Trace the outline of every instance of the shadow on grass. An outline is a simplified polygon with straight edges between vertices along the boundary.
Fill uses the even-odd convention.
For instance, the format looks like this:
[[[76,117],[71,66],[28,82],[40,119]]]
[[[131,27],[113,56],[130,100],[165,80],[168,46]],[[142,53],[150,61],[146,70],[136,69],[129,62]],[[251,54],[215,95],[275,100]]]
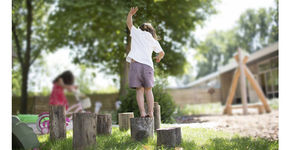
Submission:
[[[143,146],[146,145],[150,145],[156,141],[155,138],[157,137],[147,139],[140,141],[136,141],[132,139],[131,138],[129,131],[125,131],[121,132],[112,132],[112,135],[108,136],[97,136],[97,148],[100,149],[107,149],[105,148],[114,149],[137,149],[143,149]]]

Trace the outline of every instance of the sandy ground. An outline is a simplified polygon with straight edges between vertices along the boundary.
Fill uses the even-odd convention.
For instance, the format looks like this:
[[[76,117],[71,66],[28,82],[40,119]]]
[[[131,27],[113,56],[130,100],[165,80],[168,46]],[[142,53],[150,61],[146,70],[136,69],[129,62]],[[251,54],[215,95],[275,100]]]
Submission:
[[[279,114],[278,110],[273,110],[271,113],[257,114],[257,112],[252,112],[251,111],[249,115],[242,115],[242,112],[232,112],[235,114],[231,116],[225,115],[207,115],[191,116],[187,116],[177,117],[176,119],[178,123],[198,123],[205,124],[214,123],[215,127],[214,128],[218,130],[221,130],[234,133],[237,133],[243,136],[248,136],[266,138],[272,140],[278,140],[279,126]]]

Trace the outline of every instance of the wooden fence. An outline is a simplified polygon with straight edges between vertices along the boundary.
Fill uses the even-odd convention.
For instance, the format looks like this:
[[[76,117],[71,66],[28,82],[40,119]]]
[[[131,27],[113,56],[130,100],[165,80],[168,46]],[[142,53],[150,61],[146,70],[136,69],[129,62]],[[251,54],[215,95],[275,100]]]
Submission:
[[[95,103],[98,102],[102,103],[101,111],[112,111],[116,109],[115,106],[115,101],[116,103],[118,97],[118,93],[114,93],[110,94],[96,94],[88,95],[86,96],[90,97],[92,105],[90,109],[88,109],[89,111],[94,112],[95,107]],[[30,114],[38,114],[43,112],[47,112],[49,109],[49,96],[34,96],[28,98],[27,113]],[[21,102],[20,101],[20,97],[12,97],[12,114],[18,114],[20,111]],[[71,95],[67,95],[67,97],[69,105],[72,105],[76,103],[75,97]]]

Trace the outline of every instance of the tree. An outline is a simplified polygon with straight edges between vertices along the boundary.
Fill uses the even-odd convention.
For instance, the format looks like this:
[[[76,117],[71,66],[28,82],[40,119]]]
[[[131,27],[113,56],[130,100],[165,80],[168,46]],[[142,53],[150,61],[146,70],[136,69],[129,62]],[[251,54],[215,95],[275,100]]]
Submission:
[[[236,26],[231,29],[227,31],[214,31],[207,36],[206,40],[201,42],[197,48],[197,55],[195,56],[198,61],[197,65],[198,71],[197,78],[201,77],[210,73],[217,71],[219,66],[227,64],[232,58],[238,47],[243,49],[250,53],[252,53],[274,42],[278,41],[278,7],[272,8],[267,9],[263,8],[257,10],[249,9],[241,15],[238,21]],[[278,4],[278,1],[275,2]]]
[[[13,0],[12,3],[12,45],[16,52],[17,56],[17,60],[21,67],[21,113],[27,113],[27,98],[28,96],[27,87],[29,72],[30,67],[40,55],[41,52],[44,48],[46,40],[45,35],[46,31],[44,26],[43,26],[45,14],[48,12],[48,5],[42,0],[35,1],[29,0],[24,1],[22,0]]]
[[[174,75],[179,75],[183,73],[186,60],[182,51],[182,47],[186,44],[194,45],[195,40],[191,33],[197,26],[202,24],[207,17],[215,12],[214,5],[216,0],[200,0],[196,1],[174,0],[155,1],[151,0],[138,1],[112,0],[101,1],[93,0],[80,1],[74,0],[59,0],[55,10],[49,18],[50,22],[50,32],[49,41],[50,49],[55,49],[67,46],[73,49],[74,59],[74,63],[85,64],[89,66],[99,66],[104,65],[103,71],[109,74],[120,74],[120,94],[124,95],[126,91],[125,87],[128,81],[128,65],[125,60],[126,55],[130,49],[130,40],[129,31],[126,25],[126,17],[131,6],[139,6],[138,14],[133,18],[135,26],[140,25],[145,22],[151,22],[157,31],[157,33],[161,38],[160,43],[165,51],[166,56],[162,62],[156,65],[155,70],[157,74]]]

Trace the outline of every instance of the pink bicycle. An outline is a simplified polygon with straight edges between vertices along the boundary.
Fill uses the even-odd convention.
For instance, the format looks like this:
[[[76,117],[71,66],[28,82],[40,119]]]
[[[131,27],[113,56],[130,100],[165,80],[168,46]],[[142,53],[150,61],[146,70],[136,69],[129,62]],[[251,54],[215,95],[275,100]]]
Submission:
[[[79,93],[81,92],[77,91],[75,93],[76,100],[79,102],[69,107],[66,113],[66,125],[67,127],[72,120],[72,115],[73,113],[82,112],[87,112],[84,110],[91,107],[91,103],[90,98],[87,97],[83,99],[80,99],[80,97],[84,97],[85,96]],[[45,134],[49,133],[49,112],[44,112],[40,114],[39,114],[36,122],[36,126],[39,131],[43,134]]]

